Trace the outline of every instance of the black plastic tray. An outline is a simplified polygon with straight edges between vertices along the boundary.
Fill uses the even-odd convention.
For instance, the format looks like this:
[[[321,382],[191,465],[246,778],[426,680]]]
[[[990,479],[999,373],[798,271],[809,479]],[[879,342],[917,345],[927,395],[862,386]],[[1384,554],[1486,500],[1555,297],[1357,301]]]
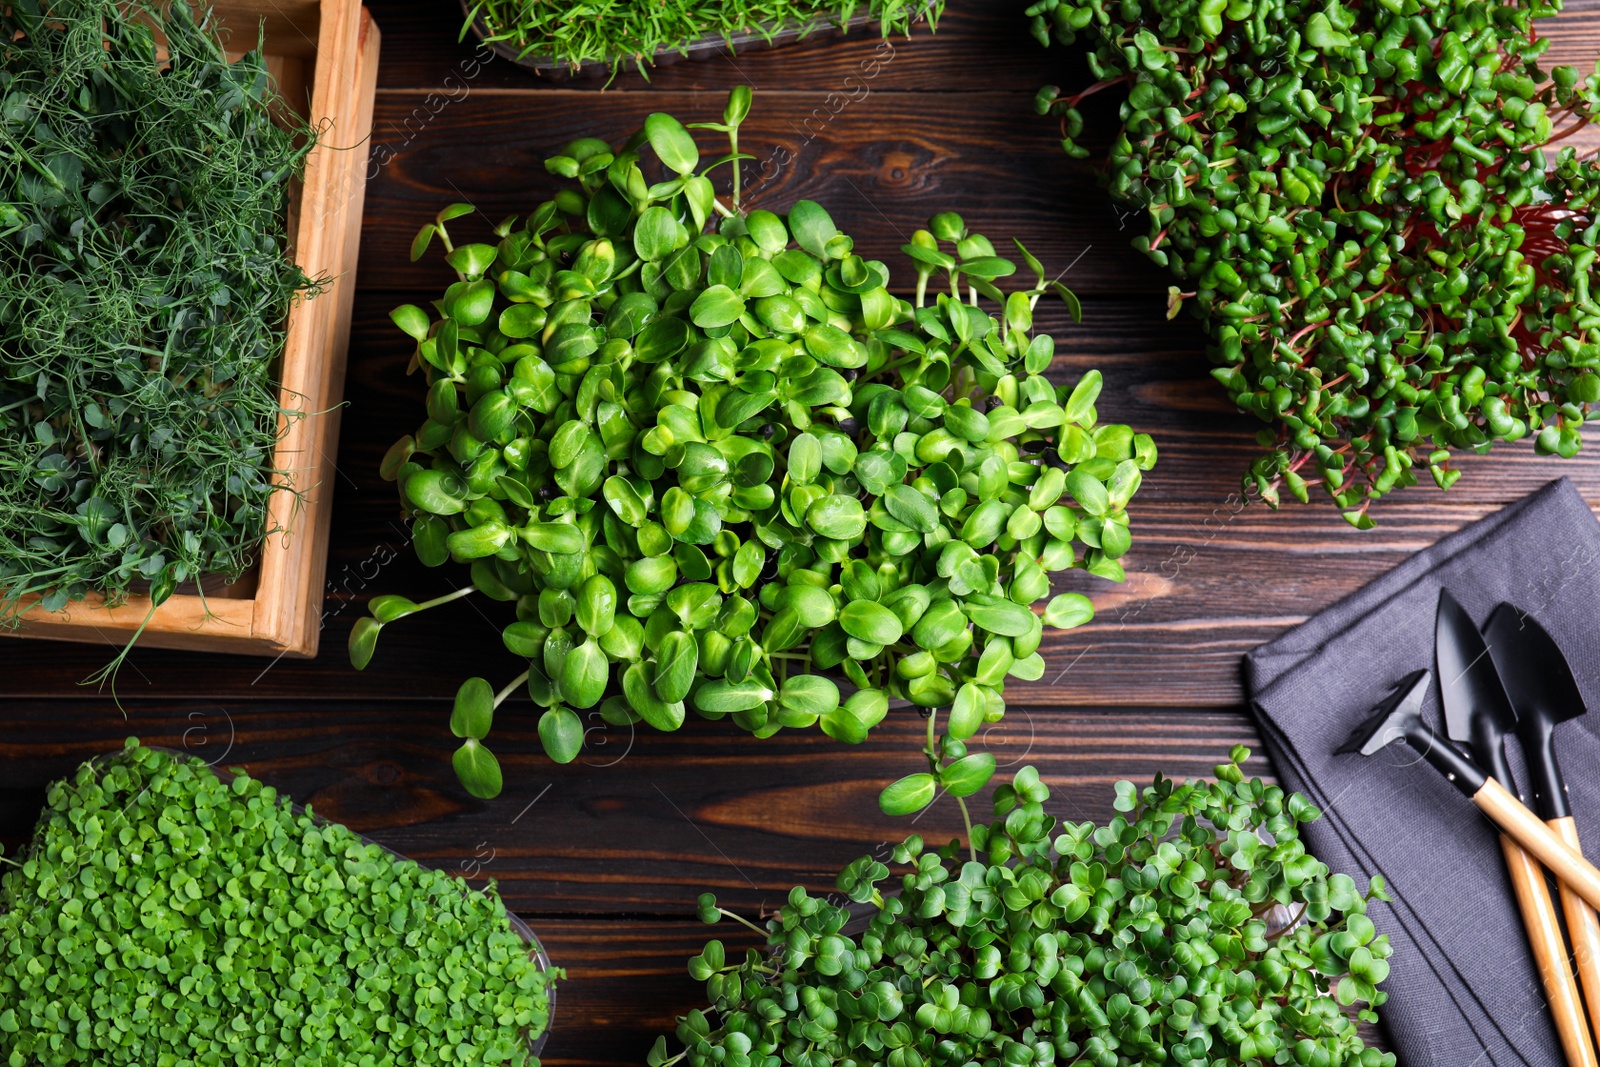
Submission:
[[[763,27],[751,27],[726,36],[713,34],[698,38],[677,49],[663,49],[643,58],[652,66],[670,66],[682,59],[699,61],[720,53],[725,47],[735,52],[773,48],[807,39],[830,39],[879,22],[879,17],[861,13],[841,24],[838,19],[822,19],[772,32]],[[475,36],[498,56],[541,76],[571,79],[611,78],[614,59],[587,61],[575,67],[567,62],[533,52],[523,55],[519,49],[504,41],[488,41],[489,31],[480,18],[472,16],[473,0],[459,0],[464,16],[471,18],[471,28]],[[634,56],[623,57],[624,66],[635,62]]]

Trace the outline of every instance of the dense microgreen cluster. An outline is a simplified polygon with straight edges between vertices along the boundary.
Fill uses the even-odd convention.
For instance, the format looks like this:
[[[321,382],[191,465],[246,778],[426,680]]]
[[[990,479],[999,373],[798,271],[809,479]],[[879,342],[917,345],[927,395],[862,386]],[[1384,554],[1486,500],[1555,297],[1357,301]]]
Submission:
[[[82,765],[74,779],[51,785],[44,814],[24,860],[0,881],[0,1052],[11,1066],[277,1063],[298,1065],[530,1064],[529,1039],[549,1025],[549,980],[511,925],[496,893],[470,890],[453,877],[395,857],[340,826],[292,812],[287,799],[240,772],[226,783],[198,759],[144,748],[133,738],[116,758]]]
[[[606,722],[678,729],[689,709],[763,736],[815,724],[840,741],[859,742],[899,698],[925,709],[950,705],[944,787],[964,797],[987,781],[993,757],[964,754],[963,741],[1002,715],[1005,677],[1040,678],[1042,626],[1077,626],[1093,614],[1081,593],[1056,596],[1042,618],[1029,607],[1050,592],[1050,572],[1076,567],[1116,580],[1130,542],[1126,506],[1157,455],[1148,437],[1096,421],[1097,371],[1059,389],[1043,376],[1054,355],[1051,337],[1031,332],[1034,305],[1047,289],[1042,267],[1018,245],[1038,283],[1005,296],[993,283],[1017,269],[952,214],[939,215],[905,247],[918,273],[914,303],[891,294],[887,267],[862,258],[819,205],[801,200],[784,219],[764,209],[744,213],[719,202],[689,132],[660,113],[618,150],[592,138],[573,143],[547,167],[578,181],[517,226],[501,223],[498,244],[453,244],[444,227],[469,208],[450,207],[418,237],[417,254],[438,235],[459,278],[430,313],[410,304],[393,311],[429,383],[426,421],[389,451],[382,473],[397,480],[423,563],[471,562],[472,585],[427,604],[379,596],[349,638],[353,664],[365,667],[383,624],[474,590],[517,605],[503,643],[527,668],[499,691],[478,678],[462,685],[450,726],[464,741],[454,760],[462,781],[479,797],[498,794],[502,773],[483,742],[497,707],[521,686],[543,710],[538,727],[545,751],[559,763],[575,759],[584,741],[583,711],[597,707]],[[733,93],[721,128],[733,139],[750,103],[746,89]],[[673,176],[650,185],[640,167],[646,145]],[[893,806],[912,811],[934,796],[900,788]],[[931,279],[948,274],[948,290],[928,299]],[[998,318],[977,306],[983,297],[1001,305]]]
[[[762,931],[770,950],[732,959],[718,940],[689,963],[690,975],[706,982],[711,1011],[692,1011],[678,1022],[683,1051],[669,1057],[664,1036],[648,1058],[649,1067],[765,1067],[884,1063],[891,1067],[978,1064],[1000,1067],[1295,1064],[1322,1067],[1393,1067],[1394,1055],[1363,1047],[1355,1019],[1374,1021],[1391,948],[1366,914],[1367,901],[1386,898],[1380,878],[1365,892],[1306,853],[1298,829],[1320,815],[1302,796],[1242,775],[1243,748],[1207,782],[1174,783],[1160,776],[1142,791],[1126,780],[1116,784],[1116,814],[1107,825],[1059,823],[1043,809],[1050,793],[1031,766],[995,790],[996,822],[974,828],[969,860],[957,842],[933,852],[915,835],[893,850],[892,862],[905,869],[892,896],[889,867],[868,856],[851,863],[836,880],[855,910],[796,888]],[[706,893],[699,908],[707,923],[729,915]]]
[[[1261,437],[1271,451],[1253,464],[1244,482],[1275,504],[1280,485],[1305,500],[1307,464],[1358,528],[1372,525],[1366,508],[1378,495],[1415,483],[1422,467],[1445,489],[1458,477],[1451,453],[1532,436],[1540,453],[1573,456],[1600,394],[1600,308],[1589,289],[1600,221],[1591,211],[1600,180],[1595,163],[1553,146],[1590,122],[1600,97],[1600,79],[1563,66],[1544,72],[1534,20],[1559,12],[1559,1],[1271,0],[1040,0],[1029,9],[1039,41],[1085,39],[1091,71],[1102,81],[1069,98],[1044,89],[1038,107],[1061,116],[1067,151],[1082,156],[1080,100],[1105,86],[1128,88],[1106,170],[1112,194],[1146,214],[1149,228],[1134,244],[1183,280],[1171,303],[1194,298],[1210,322],[1216,376],[1242,409],[1278,426]]]
[[[476,28],[486,41],[512,49],[520,59],[561,65],[575,69],[588,64],[608,65],[613,75],[630,62],[648,78],[646,68],[659,54],[685,53],[691,45],[704,41],[750,35],[768,40],[782,32],[813,30],[831,24],[844,26],[859,14],[877,19],[882,36],[909,32],[914,24],[925,19],[935,29],[944,0],[676,0],[669,4],[629,2],[599,4],[581,10],[534,0],[471,0],[461,37]]]
[[[158,603],[179,583],[209,574],[237,577],[264,537],[281,413],[274,377],[291,299],[312,284],[285,253],[288,188],[313,140],[311,127],[280,105],[259,50],[230,63],[209,18],[198,18],[185,3],[108,0],[16,0],[0,9],[0,590],[6,608],[35,593],[53,610],[93,592],[120,601],[136,583],[147,583]]]

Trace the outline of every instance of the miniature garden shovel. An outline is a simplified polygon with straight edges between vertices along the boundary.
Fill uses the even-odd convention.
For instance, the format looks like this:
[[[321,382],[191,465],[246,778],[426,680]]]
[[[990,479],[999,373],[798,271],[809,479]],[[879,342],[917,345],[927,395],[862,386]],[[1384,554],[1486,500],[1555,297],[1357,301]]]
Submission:
[[[1437,607],[1435,651],[1447,736],[1463,746],[1475,764],[1506,789],[1520,797],[1504,751],[1504,738],[1518,728],[1518,717],[1482,635],[1475,624],[1447,590],[1441,589]],[[1500,839],[1507,869],[1568,1067],[1597,1065],[1596,1055],[1544,869],[1504,832]],[[1577,905],[1592,917],[1594,913],[1577,900]]]
[[[1600,872],[1495,780],[1487,776],[1474,762],[1421,721],[1420,708],[1433,674],[1426,667],[1407,676],[1336,752],[1372,755],[1401,738],[1507,834],[1593,907],[1600,907]]]
[[[1573,851],[1581,850],[1554,744],[1554,726],[1586,712],[1586,706],[1567,661],[1557,644],[1536,620],[1508,604],[1500,604],[1484,627],[1490,654],[1512,702],[1518,719],[1517,733],[1530,773],[1536,811]],[[1565,883],[1559,888],[1590,1015],[1596,1031],[1600,1033],[1600,919]]]

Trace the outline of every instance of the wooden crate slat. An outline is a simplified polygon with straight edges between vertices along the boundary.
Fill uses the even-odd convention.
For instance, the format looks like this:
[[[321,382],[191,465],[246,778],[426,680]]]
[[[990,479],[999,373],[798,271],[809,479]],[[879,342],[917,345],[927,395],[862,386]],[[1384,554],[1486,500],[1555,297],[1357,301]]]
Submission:
[[[277,493],[270,502],[268,528],[283,528],[264,543],[253,631],[254,638],[291,655],[316,654],[331,510],[341,397],[348,346],[366,168],[359,145],[370,126],[376,82],[378,31],[357,0],[325,0],[311,113],[332,119],[321,129],[319,144],[307,160],[297,239],[297,257],[311,277],[327,276],[332,290],[301,305],[287,339],[282,386],[285,406],[297,405],[302,414],[288,422],[275,459],[293,493]]]

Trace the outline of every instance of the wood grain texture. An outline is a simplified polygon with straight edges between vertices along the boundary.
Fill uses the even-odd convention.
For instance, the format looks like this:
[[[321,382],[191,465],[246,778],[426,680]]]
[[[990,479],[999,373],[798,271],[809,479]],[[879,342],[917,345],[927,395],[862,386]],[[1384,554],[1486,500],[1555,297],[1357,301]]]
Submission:
[[[826,890],[845,863],[916,831],[938,842],[959,835],[962,823],[954,803],[945,797],[920,819],[888,819],[877,809],[877,792],[895,778],[918,769],[922,721],[913,709],[899,709],[861,746],[838,745],[815,731],[789,731],[758,741],[729,724],[692,719],[674,734],[606,727],[594,715],[584,752],[569,766],[552,765],[539,749],[533,704],[519,695],[498,711],[491,743],[505,770],[506,790],[495,801],[477,801],[460,790],[450,766],[449,701],[328,702],[307,695],[295,701],[198,700],[125,702],[128,714],[75,715],[65,728],[60,701],[9,701],[0,742],[0,840],[20,844],[42,804],[45,786],[91,756],[117,748],[129,734],[227,766],[241,766],[316,811],[432,867],[496,878],[510,905],[524,915],[569,914],[693,915],[696,895],[710,889],[743,910],[776,905],[794,883]],[[1198,713],[1166,709],[1068,710],[1020,707],[968,744],[993,752],[1005,772],[1032,763],[1053,790],[1052,812],[1077,821],[1108,818],[1115,780],[1208,774],[1234,744],[1259,744],[1241,711]],[[1268,762],[1257,754],[1249,770],[1270,778]]]
[[[647,79],[631,69],[606,85],[607,77],[546,78],[499,58],[483,62],[485,51],[471,35],[458,42],[462,24],[459,8],[452,3],[382,5],[383,23],[393,45],[380,82],[382,90],[433,89],[465,81],[482,90],[604,90],[615,94],[672,91],[724,92],[735,81],[750,84],[763,94],[775,90],[827,92],[842,88],[845,79],[871,69],[871,60],[880,59],[880,67],[871,78],[871,90],[946,93],[969,83],[1031,95],[1043,83],[1056,80],[1068,83],[1088,73],[1077,51],[1060,47],[1042,48],[1029,35],[1024,3],[1016,0],[958,0],[949,4],[934,33],[919,24],[910,36],[892,36],[893,62],[881,64],[883,38],[872,28],[829,39],[820,35],[779,48],[744,48],[702,60],[672,62],[649,70]]]
[[[919,26],[912,35],[891,37],[896,59],[872,76],[872,91],[952,94],[977,88],[1031,95],[1042,85],[1083,86],[1092,82],[1078,47],[1041,47],[1030,36],[1025,0],[951,0],[934,33]],[[542,77],[498,58],[483,63],[484,51],[470,34],[459,41],[463,21],[455,3],[392,3],[379,0],[374,5],[391,43],[379,84],[382,91],[451,88],[464,81],[475,89],[523,91],[592,90],[605,85],[605,79],[563,79]],[[678,62],[650,70],[648,79],[631,70],[618,76],[604,91],[615,94],[672,91],[723,92],[740,81],[765,94],[778,90],[822,94],[849,89],[843,82],[880,54],[881,37],[869,30],[839,40],[818,38],[775,49],[753,49],[693,62]],[[1567,11],[1554,20],[1540,21],[1540,34],[1552,40],[1549,62],[1590,66],[1600,45],[1600,14],[1591,4],[1569,2]]]
[[[1560,923],[1543,868],[1511,839],[1502,834],[1501,843],[1509,877],[1523,920],[1529,944],[1568,1067],[1593,1067],[1597,1064],[1595,1048],[1584,1013]]]
[[[712,929],[692,919],[628,921],[563,918],[536,920],[535,929],[555,963],[567,972],[558,989],[554,1025],[540,1060],[551,1067],[621,1064],[642,1065],[658,1034],[672,1035],[678,1017],[706,1000],[704,985],[689,978],[686,962],[713,936],[724,941],[731,955],[757,945],[756,935],[735,923],[725,922]]]
[[[307,657],[317,652],[334,483],[331,466],[337,447],[366,185],[360,153],[348,147],[362,143],[372,128],[381,35],[370,14],[355,0],[325,0],[310,113],[320,122],[319,143],[309,156],[296,253],[312,277],[325,278],[328,289],[299,310],[288,337],[282,388],[299,415],[287,419],[275,461],[292,493],[276,494],[269,510],[269,529],[283,530],[264,546],[252,631],[276,653]]]
[[[925,94],[871,93],[853,99],[778,91],[758,93],[740,137],[741,149],[758,157],[746,165],[747,203],[784,213],[798,199],[812,199],[826,206],[843,232],[855,236],[860,253],[896,264],[904,260],[898,250],[931,215],[944,210],[960,211],[975,230],[1008,247],[1012,236],[1020,237],[1053,273],[1072,266],[1064,281],[1085,292],[1165,289],[1164,275],[1127,245],[1140,220],[1122,215],[1095,185],[1093,163],[1069,159],[1059,148],[1059,131],[1033,114],[1028,98],[985,90],[934,116]],[[626,93],[545,90],[538,92],[461,92],[453,102],[447,94],[418,91],[384,92],[379,96],[374,129],[376,174],[370,180],[369,211],[393,224],[368,234],[363,248],[362,277],[374,288],[409,287],[447,275],[438,256],[419,267],[408,263],[409,238],[446,203],[465,199],[484,213],[475,223],[481,230],[509,214],[526,214],[560,187],[542,163],[579,135],[624,140],[655,110],[667,111],[686,122],[721,120],[723,94],[690,92]],[[474,232],[465,219],[450,231]]]
[[[1572,961],[1576,968],[1582,989],[1591,1029],[1600,1033],[1600,916],[1566,885],[1560,884],[1558,889],[1572,950]],[[1550,826],[1564,842],[1577,851],[1582,851],[1576,821],[1572,816],[1549,820]]]
[[[1600,869],[1567,843],[1494,779],[1490,777],[1472,797],[1473,803],[1510,838],[1547,868],[1554,877],[1569,887],[1593,908],[1600,908]]]

